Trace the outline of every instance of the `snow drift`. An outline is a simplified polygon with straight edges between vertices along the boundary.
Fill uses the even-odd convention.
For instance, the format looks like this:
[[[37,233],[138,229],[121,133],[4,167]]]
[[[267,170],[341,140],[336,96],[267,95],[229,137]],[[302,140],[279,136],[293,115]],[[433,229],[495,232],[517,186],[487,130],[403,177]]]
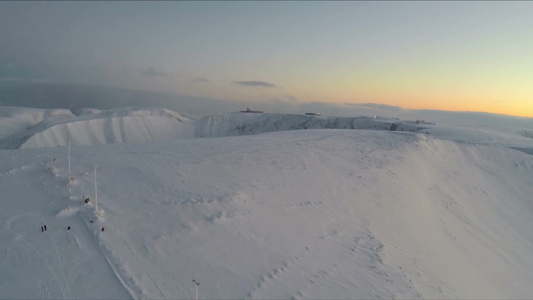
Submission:
[[[533,158],[523,153],[502,147],[440,140],[421,134],[379,131],[345,130],[303,130],[269,133],[260,135],[204,139],[182,139],[169,142],[73,147],[73,175],[76,180],[69,196],[67,187],[65,148],[51,148],[56,160],[54,173],[49,168],[49,156],[38,149],[0,151],[1,226],[0,233],[0,295],[7,298],[83,298],[190,299],[194,297],[194,279],[200,282],[199,297],[208,299],[391,298],[530,298],[533,293],[533,234],[532,230]],[[99,218],[93,203],[93,167],[98,166]],[[82,204],[84,196],[91,196],[90,204]],[[39,231],[43,223],[48,225],[48,232]]]

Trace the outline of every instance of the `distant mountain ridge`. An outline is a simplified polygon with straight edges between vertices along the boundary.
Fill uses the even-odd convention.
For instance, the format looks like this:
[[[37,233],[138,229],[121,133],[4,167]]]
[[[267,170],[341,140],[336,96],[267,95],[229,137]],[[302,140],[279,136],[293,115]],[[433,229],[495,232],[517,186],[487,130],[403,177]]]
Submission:
[[[78,117],[67,110],[29,110],[26,115],[23,110],[18,110],[16,117],[27,120],[26,126],[15,131],[0,140],[0,148],[7,149],[51,147],[63,146],[67,144],[69,138],[73,145],[91,145],[130,142],[143,142],[181,138],[193,137],[193,125],[192,121],[175,112],[162,108],[148,108],[144,109],[123,108],[103,111],[89,109],[82,111]],[[0,108],[1,115],[9,115],[9,111],[16,111],[12,108]],[[0,121],[8,122],[10,118],[8,117]],[[33,122],[27,121],[33,117]]]
[[[470,126],[435,124],[412,120],[401,120],[393,118],[367,117],[327,117],[296,114],[260,113],[253,114],[237,112],[233,113],[210,115],[193,121],[179,113],[165,108],[150,107],[144,108],[125,107],[106,110],[91,108],[78,109],[74,113],[65,109],[38,109],[7,107],[0,107],[0,149],[56,147],[66,145],[69,137],[72,145],[97,145],[101,144],[163,141],[187,138],[206,138],[249,135],[280,131],[317,129],[366,130],[417,132],[446,139],[487,144],[498,144],[527,153],[533,153],[533,140],[524,135],[519,129],[494,129],[481,126]]]
[[[425,128],[425,127],[412,123],[404,122],[398,120],[363,117],[321,117],[305,115],[287,114],[255,114],[234,113],[230,114],[207,116],[195,121],[195,137],[217,137],[228,136],[247,135],[270,132],[292,130],[319,129],[355,129],[374,130],[397,131],[417,132]]]
[[[399,118],[405,120],[414,120],[419,119],[444,124],[455,124],[491,126],[496,123],[500,126],[511,128],[521,127],[525,130],[533,130],[533,118],[527,118],[480,112],[450,111],[419,109],[406,109],[396,106],[372,103],[347,103],[305,102],[284,101],[282,98],[251,102],[235,101],[152,91],[127,89],[107,86],[21,79],[0,78],[0,106],[10,106],[49,109],[68,109],[75,113],[82,109],[89,107],[102,110],[124,107],[161,107],[180,112],[181,115],[193,120],[209,115],[239,111],[247,107],[252,109],[274,113],[295,114],[302,114],[306,112],[316,112],[326,116],[342,117],[365,116],[369,117],[376,116],[387,118]]]
[[[402,131],[416,132],[425,128],[413,123],[401,122],[397,120],[360,117],[347,118],[323,117],[289,114],[254,114],[236,113],[207,116],[194,122],[178,113],[164,108],[147,108],[143,109],[127,108],[114,109],[101,111],[96,109],[84,109],[79,111],[77,116],[67,110],[46,110],[28,109],[25,114],[24,109],[6,108],[0,108],[0,114],[5,117],[0,121],[7,122],[12,118],[24,119],[26,123],[10,134],[0,140],[0,148],[7,149],[53,147],[66,145],[69,137],[72,145],[90,145],[131,142],[141,142],[200,137],[214,137],[248,135],[278,131],[314,129],[356,129]]]

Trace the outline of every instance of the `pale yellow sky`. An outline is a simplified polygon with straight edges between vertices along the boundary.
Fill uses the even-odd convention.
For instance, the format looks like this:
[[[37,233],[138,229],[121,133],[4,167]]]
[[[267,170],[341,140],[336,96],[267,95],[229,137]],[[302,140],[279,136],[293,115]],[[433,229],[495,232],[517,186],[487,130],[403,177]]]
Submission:
[[[102,84],[141,89],[168,91],[178,94],[241,101],[266,101],[274,99],[295,99],[299,102],[352,103],[378,103],[416,109],[433,109],[463,111],[480,111],[533,117],[533,17],[533,1],[410,1],[256,2],[252,1],[218,2],[30,2],[0,2],[0,62],[0,78],[32,78],[55,81]]]

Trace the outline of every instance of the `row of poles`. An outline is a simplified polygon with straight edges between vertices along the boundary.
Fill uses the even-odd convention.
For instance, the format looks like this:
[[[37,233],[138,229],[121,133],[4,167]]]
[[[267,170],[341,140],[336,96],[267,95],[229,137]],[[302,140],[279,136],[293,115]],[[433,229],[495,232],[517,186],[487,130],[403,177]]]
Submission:
[[[71,175],[71,163],[70,138],[68,137],[67,151],[68,153],[68,183],[69,197],[71,197],[71,187],[73,179]],[[95,205],[96,211],[98,214],[98,210],[97,183],[97,174],[96,170],[97,166],[95,164],[94,169],[94,189]],[[54,159],[51,152],[50,154],[50,166],[53,171],[54,169],[54,165],[55,157]]]
[[[71,170],[70,143],[70,139],[68,135],[68,147],[67,145],[68,151],[68,178],[69,198],[71,195],[71,183],[73,179],[71,176]],[[97,187],[97,174],[96,170],[97,166],[95,164],[94,169],[94,187],[95,205],[96,211],[98,214],[98,208]],[[191,281],[194,283],[195,287],[195,300],[198,300],[198,289],[200,284],[194,279]],[[54,163],[55,159],[52,157],[52,153],[50,153],[50,161],[51,169],[54,170]]]

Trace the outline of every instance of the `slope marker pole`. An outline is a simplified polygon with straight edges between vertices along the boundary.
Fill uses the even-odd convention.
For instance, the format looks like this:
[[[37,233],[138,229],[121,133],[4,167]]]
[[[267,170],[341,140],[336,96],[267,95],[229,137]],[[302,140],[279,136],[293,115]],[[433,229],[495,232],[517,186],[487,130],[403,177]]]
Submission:
[[[50,167],[53,172],[54,170],[54,160],[51,152],[50,155]]]
[[[67,131],[68,137],[67,135],[68,143],[68,181],[69,197],[69,201],[71,196],[71,166],[70,149],[70,136],[68,132]]]
[[[96,212],[98,215],[98,206],[97,189],[97,179],[96,170],[97,166],[95,164],[94,169],[94,186],[95,198],[95,202]]]
[[[70,149],[70,139],[68,139],[68,169],[69,183],[71,179],[71,166]]]
[[[195,285],[195,292],[196,290],[195,295],[195,300],[198,300],[198,291],[199,283],[193,279],[194,280],[192,280]]]

